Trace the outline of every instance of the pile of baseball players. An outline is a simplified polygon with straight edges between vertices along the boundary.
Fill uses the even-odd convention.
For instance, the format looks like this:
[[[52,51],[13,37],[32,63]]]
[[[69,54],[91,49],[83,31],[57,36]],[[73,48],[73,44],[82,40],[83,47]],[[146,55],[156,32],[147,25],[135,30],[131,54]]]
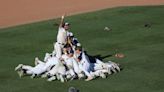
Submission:
[[[106,78],[107,76],[113,73],[116,73],[120,71],[120,68],[118,64],[111,61],[109,61],[105,63],[100,60],[96,58],[93,60],[96,62],[92,63],[84,50],[82,46],[77,39],[78,38],[75,38],[72,32],[68,31],[70,24],[66,22],[64,22],[64,16],[61,17],[61,22],[60,22],[57,36],[57,40],[54,44],[54,51],[53,49],[52,53],[46,53],[43,61],[42,61],[38,59],[40,58],[36,57],[34,62],[35,64],[35,66],[26,65],[22,64],[19,64],[15,69],[20,77],[24,76],[25,75],[31,75],[31,79],[32,78],[38,77],[47,78],[48,81],[59,80],[62,82],[65,82],[69,80],[80,79],[85,79],[85,81],[89,81],[98,77]]]

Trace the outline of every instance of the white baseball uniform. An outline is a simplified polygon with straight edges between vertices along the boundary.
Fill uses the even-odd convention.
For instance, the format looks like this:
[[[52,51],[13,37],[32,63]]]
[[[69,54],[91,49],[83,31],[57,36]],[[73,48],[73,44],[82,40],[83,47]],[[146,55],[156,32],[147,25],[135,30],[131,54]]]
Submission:
[[[76,72],[77,74],[80,73],[79,68],[77,63],[73,57],[68,57],[68,56],[64,54],[65,55],[62,55],[63,60],[64,58],[65,63],[69,69],[70,74],[73,76],[74,76]]]
[[[54,46],[54,48],[56,52],[56,57],[59,58],[62,56],[62,49],[66,43],[67,41],[67,32],[63,27],[59,27],[57,37],[57,41]]]
[[[41,61],[39,61],[39,64],[34,67],[28,65],[24,65],[23,64],[22,69],[26,70],[26,73],[30,75],[31,74],[35,74],[39,75],[45,72],[50,70],[51,67],[55,65],[59,62],[60,62],[58,58],[54,57],[50,58],[49,58],[46,63]]]
[[[24,65],[23,64],[22,69],[26,70],[26,73],[30,75],[34,74],[41,75],[39,74],[43,73],[44,69],[42,68],[46,65],[45,64],[43,61],[42,63],[40,63],[34,67],[28,65]]]
[[[48,58],[47,62],[46,62],[44,67],[42,68],[46,71],[48,71],[52,68],[51,67],[59,63],[60,62],[58,58],[56,57],[50,57],[52,58]]]
[[[89,59],[87,55],[86,56],[84,52],[81,52],[80,55],[76,54],[75,53],[75,58],[79,59],[80,57],[80,62],[78,62],[78,63],[80,70],[82,70],[85,74],[86,76],[90,77],[91,76],[90,71],[91,73],[91,67]]]

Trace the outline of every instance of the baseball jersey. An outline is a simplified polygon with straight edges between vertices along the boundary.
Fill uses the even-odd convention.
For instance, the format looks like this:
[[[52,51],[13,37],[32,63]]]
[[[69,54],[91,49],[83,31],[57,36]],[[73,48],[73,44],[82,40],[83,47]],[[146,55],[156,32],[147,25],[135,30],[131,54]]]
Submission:
[[[63,27],[59,27],[57,37],[57,42],[62,44],[66,44],[67,38],[67,32]]]

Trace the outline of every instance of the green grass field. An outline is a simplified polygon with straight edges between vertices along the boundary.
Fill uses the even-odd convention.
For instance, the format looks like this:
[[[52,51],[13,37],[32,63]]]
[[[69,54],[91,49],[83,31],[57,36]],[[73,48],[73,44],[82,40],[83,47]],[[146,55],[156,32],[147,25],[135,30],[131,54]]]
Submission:
[[[123,70],[120,73],[111,75],[107,79],[103,79],[99,78],[92,81],[86,82],[82,80],[78,80],[70,81],[66,83],[62,83],[58,81],[51,82],[47,82],[46,79],[39,78],[31,79],[27,76],[20,79],[14,69],[19,63],[34,65],[33,61],[36,56],[43,59],[45,53],[53,51],[53,44],[56,40],[57,30],[57,26],[54,26],[54,23],[58,23],[59,19],[50,20],[37,23],[23,25],[4,29],[0,29],[0,92],[66,92],[69,87],[73,86],[81,90],[79,92],[164,92],[164,72],[163,74],[164,66],[164,6],[142,6],[140,7],[122,7],[110,9],[94,12],[67,17],[66,20],[71,23],[71,30],[74,34],[79,40],[82,44],[85,49],[90,55],[95,56],[99,56],[101,57],[110,56],[103,59],[105,61],[111,60],[119,63],[123,66]],[[119,52],[124,54],[127,56],[121,60],[110,55],[116,54],[114,53]],[[109,31],[105,31],[103,30],[105,26],[109,27],[113,30]],[[150,24],[152,27],[145,27],[144,24]]]

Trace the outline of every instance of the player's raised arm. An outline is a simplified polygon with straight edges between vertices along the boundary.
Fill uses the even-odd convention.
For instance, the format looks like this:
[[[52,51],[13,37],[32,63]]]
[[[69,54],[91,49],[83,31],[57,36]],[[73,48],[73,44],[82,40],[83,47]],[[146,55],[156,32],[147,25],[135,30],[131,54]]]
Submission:
[[[65,15],[64,15],[60,17],[62,18],[61,19],[60,23],[59,28],[62,27],[64,21]]]

